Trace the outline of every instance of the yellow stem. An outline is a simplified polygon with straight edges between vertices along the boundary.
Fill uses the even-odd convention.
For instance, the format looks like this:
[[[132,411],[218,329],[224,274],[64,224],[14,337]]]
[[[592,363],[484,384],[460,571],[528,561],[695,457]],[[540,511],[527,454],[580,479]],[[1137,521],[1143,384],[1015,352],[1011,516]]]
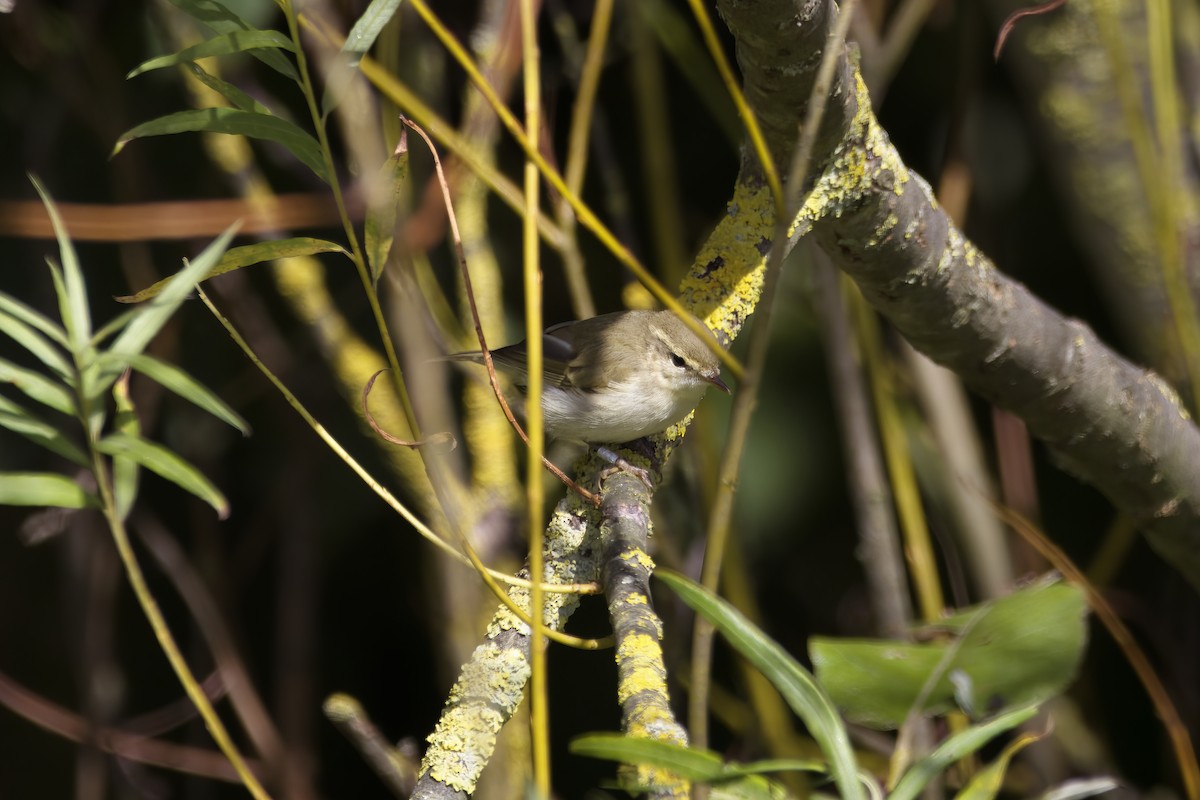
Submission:
[[[542,506],[544,473],[541,464],[544,445],[543,415],[540,401],[543,381],[541,281],[538,234],[536,224],[540,184],[537,166],[527,159],[524,170],[523,265],[525,297],[527,388],[526,432],[528,436],[527,483],[530,576],[534,582],[530,597],[531,615],[535,621],[530,630],[530,664],[531,670],[530,701],[533,777],[538,800],[548,800],[551,795],[549,740],[548,688],[544,628],[544,597],[540,587],[544,574],[542,545],[544,535]],[[526,134],[531,151],[537,153],[539,129],[540,81],[534,0],[521,0],[520,11],[522,39]]]

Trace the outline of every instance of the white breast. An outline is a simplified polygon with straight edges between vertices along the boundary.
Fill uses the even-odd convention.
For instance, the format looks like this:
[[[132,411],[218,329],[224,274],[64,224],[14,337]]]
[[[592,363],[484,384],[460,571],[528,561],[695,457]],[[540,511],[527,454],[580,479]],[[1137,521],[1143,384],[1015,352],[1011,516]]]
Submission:
[[[681,419],[698,404],[704,393],[703,385],[686,392],[653,390],[642,382],[612,383],[602,395],[549,386],[543,392],[543,408],[545,431],[552,438],[593,443],[622,443],[660,432]]]

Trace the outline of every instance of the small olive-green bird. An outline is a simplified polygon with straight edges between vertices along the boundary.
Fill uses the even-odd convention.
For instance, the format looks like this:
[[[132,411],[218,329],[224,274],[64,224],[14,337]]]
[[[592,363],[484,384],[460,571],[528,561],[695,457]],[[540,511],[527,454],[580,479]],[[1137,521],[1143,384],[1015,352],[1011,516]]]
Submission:
[[[729,394],[729,388],[720,378],[720,363],[712,348],[670,310],[638,311],[614,312],[579,321],[564,322],[546,329],[543,335],[543,375],[542,406],[545,431],[550,438],[594,444],[627,442],[665,430],[695,409],[710,384]],[[496,368],[509,376],[521,391],[526,392],[528,375],[526,342],[490,351]],[[449,359],[483,363],[481,352],[452,354]]]

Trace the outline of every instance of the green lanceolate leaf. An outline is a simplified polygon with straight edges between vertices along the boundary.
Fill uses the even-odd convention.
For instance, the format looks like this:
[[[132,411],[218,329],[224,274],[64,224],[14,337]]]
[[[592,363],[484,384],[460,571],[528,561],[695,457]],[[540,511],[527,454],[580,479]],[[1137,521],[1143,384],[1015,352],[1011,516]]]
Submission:
[[[248,435],[250,431],[248,423],[215,394],[182,369],[145,353],[114,356],[105,354],[100,357],[100,363],[103,368],[107,359],[111,358],[116,359],[115,363],[126,365],[238,430],[244,435]]]
[[[233,248],[227,251],[209,273],[201,277],[202,280],[256,264],[279,259],[333,252],[347,253],[344,247],[334,242],[307,237],[296,237],[287,239],[265,242]],[[124,303],[137,303],[154,297],[159,294],[168,282],[173,279],[169,278],[157,282],[133,295],[116,297],[118,301]]]
[[[371,198],[364,226],[364,245],[373,280],[377,282],[382,273],[394,241],[394,230],[403,190],[408,180],[408,151],[406,145],[406,129],[402,129],[400,142],[394,154],[387,159],[370,190]]]
[[[9,336],[48,367],[64,378],[71,374],[71,367],[62,353],[54,344],[34,328],[0,307],[0,333]]]
[[[596,733],[579,736],[570,743],[570,752],[579,755],[631,764],[661,767],[689,780],[716,783],[754,775],[794,771],[828,773],[827,762],[811,759],[773,759],[747,763],[726,763],[714,752],[661,741],[631,737],[614,733]]]
[[[943,772],[954,763],[974,753],[997,736],[1032,718],[1037,712],[1037,707],[1032,705],[1010,711],[984,723],[972,726],[952,736],[935,749],[933,753],[912,765],[901,778],[889,796],[889,800],[914,800],[933,778]]]
[[[187,67],[196,78],[209,88],[219,93],[235,107],[245,111],[268,115],[274,114],[269,108],[236,86],[209,73],[196,63],[188,63]]]
[[[106,379],[101,383],[104,390],[129,365],[129,361],[120,357],[140,355],[191,292],[196,284],[212,271],[224,253],[235,232],[235,228],[231,227],[206,248],[195,260],[186,263],[181,271],[167,280],[151,302],[142,307],[141,312],[133,317],[109,347],[105,365],[102,372]]]
[[[14,364],[4,359],[0,359],[0,384],[7,383],[12,385],[34,400],[64,414],[75,415],[76,411],[72,395],[66,387],[47,378],[39,373]]]
[[[127,79],[150,71],[192,62],[203,58],[227,55],[265,48],[275,48],[294,52],[295,46],[291,39],[274,30],[239,30],[223,34],[175,53],[147,60],[127,74]]]
[[[904,642],[811,638],[810,651],[819,682],[846,716],[857,723],[885,729],[899,726],[921,697],[925,702],[918,712],[939,713],[957,706],[969,711],[1041,701],[1061,691],[1074,676],[1086,642],[1085,603],[1082,592],[1068,584],[1044,582],[938,622],[935,629],[959,638],[918,644]]]
[[[363,55],[368,52],[384,28],[394,15],[401,4],[403,0],[373,0],[351,29],[342,48],[343,53],[357,57],[352,62],[355,66]]]
[[[44,203],[59,245],[63,280],[61,288],[56,284],[59,295],[61,314],[71,349],[80,356],[87,348],[91,333],[91,325],[86,290],[78,259],[64,224],[49,194],[37,178],[30,175],[30,180]]]
[[[334,62],[327,78],[321,106],[323,117],[328,115],[339,103],[344,95],[346,87],[356,70],[361,59],[370,49],[386,25],[390,21],[401,4],[402,0],[373,0],[352,28],[345,41],[339,56]]]
[[[66,435],[17,404],[0,395],[0,426],[23,436],[35,443],[83,467],[91,466],[86,456]]]
[[[0,505],[74,508],[98,507],[99,503],[96,498],[84,490],[75,481],[56,473],[2,472],[0,476]]]
[[[752,663],[771,682],[806,725],[829,762],[831,774],[845,800],[864,800],[863,790],[858,781],[857,767],[847,732],[833,704],[817,685],[814,679],[797,661],[729,604],[683,576],[667,570],[658,570],[655,575],[677,593],[684,602],[711,622],[740,654]]]
[[[118,517],[123,521],[127,519],[136,499],[138,490],[140,467],[137,460],[124,454],[114,454],[112,474],[114,501]],[[140,437],[140,422],[137,417],[128,391],[129,373],[125,372],[114,384],[112,393],[115,402],[116,412],[113,422],[115,430],[122,435],[134,438]]]
[[[142,467],[149,470],[174,483],[212,506],[222,519],[228,516],[229,510],[228,502],[220,491],[192,465],[165,447],[135,435],[115,432],[97,442],[97,449],[109,456],[130,458]]]
[[[169,0],[176,6],[204,24],[216,34],[225,34],[241,31],[257,31],[257,28],[216,0]],[[287,77],[299,83],[299,75],[293,63],[277,49],[254,49],[248,53]]]
[[[586,735],[573,740],[570,747],[571,753],[629,764],[654,767],[691,781],[707,784],[714,787],[713,797],[771,800],[786,797],[786,793],[758,772],[742,769],[743,765],[726,765],[716,753],[667,742],[602,733]],[[626,787],[634,790],[646,787]]]
[[[199,131],[245,136],[274,142],[283,146],[325,182],[329,180],[319,143],[314,137],[294,124],[274,115],[223,107],[219,108],[195,109],[177,112],[155,119],[132,128],[120,136],[111,155],[116,156],[130,140],[147,137]]]
[[[1042,739],[1045,734],[1027,733],[1022,734],[1005,746],[1001,754],[985,767],[974,774],[965,788],[957,794],[955,800],[994,800],[1003,788],[1005,775],[1012,758],[1027,746]]]
[[[68,340],[65,330],[56,324],[49,318],[17,299],[0,292],[0,315],[7,315],[35,329],[57,344],[68,348]]]

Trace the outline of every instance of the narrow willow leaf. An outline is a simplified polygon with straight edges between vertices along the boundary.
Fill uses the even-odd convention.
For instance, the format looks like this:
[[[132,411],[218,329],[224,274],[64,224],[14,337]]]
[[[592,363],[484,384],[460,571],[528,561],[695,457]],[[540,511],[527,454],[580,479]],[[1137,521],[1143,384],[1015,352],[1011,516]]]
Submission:
[[[115,431],[99,441],[96,446],[101,452],[114,457],[128,456],[143,467],[174,483],[207,503],[216,510],[220,518],[227,518],[229,511],[228,502],[220,491],[192,465],[165,447],[140,437]]]
[[[728,603],[681,575],[667,570],[659,570],[654,574],[672,589],[684,602],[711,622],[740,654],[752,663],[775,687],[805,724],[829,761],[831,774],[845,800],[864,800],[864,793],[858,781],[858,771],[846,729],[829,698],[822,692],[811,675],[779,645],[768,637]]]
[[[0,472],[0,505],[23,506],[56,507],[77,509],[99,506],[97,499],[83,489],[74,481],[64,476],[54,473]]]
[[[86,289],[78,259],[64,224],[51,197],[38,179],[32,175],[28,177],[41,198],[50,218],[60,250],[61,265],[63,272],[64,290],[60,296],[60,305],[62,318],[72,350],[79,355],[87,348],[91,333],[91,324]]]
[[[144,353],[119,356],[102,355],[100,359],[102,367],[109,358],[117,359],[116,363],[124,364],[158,383],[165,388],[190,402],[246,435],[250,432],[248,423],[214,393],[182,369],[169,363]]]
[[[720,757],[709,751],[686,747],[662,741],[631,737],[613,733],[598,733],[578,737],[571,742],[569,749],[573,754],[630,764],[660,767],[689,780],[711,783],[721,778],[724,770],[724,765]]]
[[[1027,746],[1044,738],[1045,734],[1033,733],[1023,733],[1007,745],[1000,755],[973,776],[966,787],[956,795],[955,800],[994,800],[1002,790],[1009,763],[1014,756]]]
[[[655,767],[690,781],[708,784],[714,787],[713,797],[738,798],[742,800],[769,800],[786,797],[786,792],[761,775],[750,772],[735,772],[733,767],[724,764],[719,756],[713,752],[662,741],[602,733],[586,735],[573,740],[570,747],[571,753],[629,764]],[[640,791],[651,787],[636,787],[626,786],[630,790]]]
[[[1038,800],[1080,800],[1115,790],[1120,784],[1110,777],[1083,778],[1069,780],[1045,792]]]
[[[204,24],[215,33],[221,35],[239,31],[254,31],[258,29],[216,0],[170,0],[171,3]],[[251,55],[287,77],[299,83],[299,75],[293,63],[276,49],[258,49],[249,51]]]
[[[123,133],[115,145],[111,155],[115,156],[132,140],[146,137],[200,131],[244,136],[271,141],[283,146],[325,182],[329,180],[319,143],[314,137],[294,124],[277,116],[221,107],[176,112],[139,125]]]
[[[386,25],[390,21],[401,4],[402,0],[373,0],[351,29],[337,58],[330,69],[322,99],[322,116],[326,116],[334,110],[344,96],[346,87],[353,76],[361,59],[370,49]]]
[[[984,723],[972,726],[952,736],[935,749],[933,753],[912,765],[901,778],[892,792],[888,795],[889,800],[912,800],[918,796],[933,778],[945,771],[950,765],[974,753],[997,736],[1031,719],[1038,711],[1037,705],[1030,705],[1000,715]]]
[[[64,378],[71,374],[71,367],[62,353],[44,336],[28,324],[0,308],[0,333],[7,335],[36,357],[44,364]]]
[[[811,759],[771,759],[748,763],[724,763],[719,755],[711,751],[660,741],[631,737],[614,733],[585,734],[571,741],[570,750],[573,754],[631,764],[661,767],[689,780],[716,783],[750,776],[770,773],[799,771],[828,774],[827,762]]]
[[[957,697],[968,687],[976,705],[994,708],[996,702],[1009,706],[1038,702],[1059,693],[1074,677],[1086,643],[1086,604],[1081,590],[1063,582],[1042,582],[937,622],[936,631],[958,633],[959,639],[917,643],[874,640],[811,638],[809,645],[818,680],[850,720],[885,730],[901,724],[920,697],[925,699],[921,712],[939,713],[955,707]],[[937,680],[929,691],[925,685],[939,669]]]
[[[130,365],[130,357],[140,355],[147,345],[166,323],[202,278],[211,271],[225,251],[236,230],[235,224],[212,243],[192,262],[186,261],[183,269],[165,282],[162,289],[152,301],[138,309],[108,349],[94,379],[88,383],[88,399],[96,399],[111,386],[113,381]]]
[[[262,114],[270,115],[274,113],[266,106],[236,86],[224,80],[209,73],[196,63],[188,63],[187,67],[194,77],[209,88],[219,93],[235,107],[242,110]]]
[[[373,0],[351,29],[342,48],[342,52],[352,57],[352,65],[356,66],[363,55],[368,52],[384,28],[401,5],[402,0]]]
[[[369,188],[371,199],[364,225],[364,245],[373,280],[377,282],[382,273],[394,242],[394,231],[402,192],[408,181],[408,151],[405,145],[407,129],[402,129],[400,142],[395,153],[386,160],[377,178]]]
[[[144,306],[139,314],[135,315],[110,346],[108,353],[112,355],[139,355],[192,291],[197,283],[210,273],[223,255],[236,230],[232,226],[206,248],[196,259],[185,263],[184,268],[166,281],[151,302]],[[126,367],[128,363],[109,363],[106,368],[106,372],[116,375]]]
[[[6,314],[37,330],[56,343],[64,347],[68,347],[68,340],[65,330],[43,314],[15,298],[0,292],[0,315]]]
[[[67,436],[48,423],[40,419],[16,403],[0,395],[0,426],[23,436],[35,443],[83,467],[90,466],[87,457]]]
[[[39,373],[14,364],[4,359],[0,359],[0,383],[9,383],[32,399],[64,414],[75,415],[76,410],[74,401],[70,392],[66,387],[47,378]]]
[[[203,58],[227,55],[258,49],[273,48],[295,52],[295,46],[291,39],[274,30],[239,30],[218,36],[170,55],[166,55],[147,60],[127,74],[126,79],[151,71],[192,62]]]
[[[229,249],[207,275],[201,276],[200,281],[255,264],[279,259],[333,252],[347,253],[344,247],[334,242],[308,237],[296,237],[287,239],[263,242]],[[138,303],[157,296],[172,278],[166,278],[132,295],[116,297],[120,303]]]
[[[136,499],[138,490],[140,467],[137,460],[122,454],[114,454],[112,473],[114,501],[118,517],[123,521],[127,519]],[[121,434],[136,439],[141,435],[140,422],[137,417],[128,391],[129,373],[125,372],[114,384],[112,392],[116,409],[113,422],[115,430]]]

